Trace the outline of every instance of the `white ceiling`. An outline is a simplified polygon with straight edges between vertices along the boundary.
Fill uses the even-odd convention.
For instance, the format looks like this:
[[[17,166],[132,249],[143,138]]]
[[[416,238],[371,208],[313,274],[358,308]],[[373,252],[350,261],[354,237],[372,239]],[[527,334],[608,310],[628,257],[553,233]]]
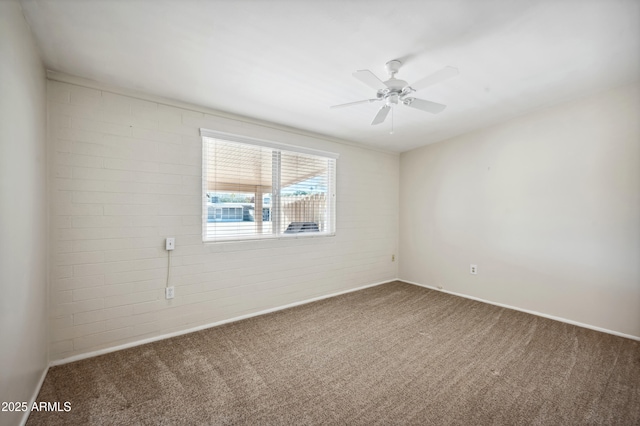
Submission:
[[[208,0],[22,0],[24,13],[33,30],[48,69],[149,93],[394,151],[404,151],[502,121],[529,111],[635,81],[640,77],[640,1],[636,0],[484,0],[360,1],[350,0]],[[418,92],[415,96],[449,105],[443,113],[434,115],[400,105],[394,112],[395,132],[390,135],[390,117],[380,126],[369,125],[381,103],[359,105],[341,109],[328,109],[332,105],[374,97],[376,92],[351,76],[352,71],[370,69],[385,81],[384,64],[394,58],[405,62],[397,77],[410,83],[446,65],[458,67],[460,76]]]

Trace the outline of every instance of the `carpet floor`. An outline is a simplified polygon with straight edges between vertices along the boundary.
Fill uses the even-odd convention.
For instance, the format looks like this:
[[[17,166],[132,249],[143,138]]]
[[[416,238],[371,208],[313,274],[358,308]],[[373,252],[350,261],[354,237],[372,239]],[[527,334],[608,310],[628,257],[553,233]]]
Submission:
[[[611,335],[398,282],[394,282],[305,305],[49,369],[37,401],[70,401],[71,412],[32,412],[27,425],[87,424],[133,425],[210,425],[336,425],[520,425],[524,424],[569,425],[605,424],[640,425],[640,342]]]

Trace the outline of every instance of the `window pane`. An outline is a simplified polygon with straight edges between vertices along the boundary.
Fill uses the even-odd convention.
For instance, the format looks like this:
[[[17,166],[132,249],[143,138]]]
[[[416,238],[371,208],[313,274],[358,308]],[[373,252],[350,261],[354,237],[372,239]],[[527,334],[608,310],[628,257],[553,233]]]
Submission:
[[[327,199],[329,192],[329,159],[292,152],[282,151],[281,156],[281,206],[280,210],[282,215],[281,232],[288,234],[307,232],[325,232],[329,230],[327,203]]]

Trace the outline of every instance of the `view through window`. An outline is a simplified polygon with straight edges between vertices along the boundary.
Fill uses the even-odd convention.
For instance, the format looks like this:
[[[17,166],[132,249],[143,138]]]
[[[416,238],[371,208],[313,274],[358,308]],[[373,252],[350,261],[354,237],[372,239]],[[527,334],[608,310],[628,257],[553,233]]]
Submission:
[[[335,169],[337,155],[318,151],[202,130],[203,140],[203,241],[220,241],[298,236],[332,235],[335,231]]]

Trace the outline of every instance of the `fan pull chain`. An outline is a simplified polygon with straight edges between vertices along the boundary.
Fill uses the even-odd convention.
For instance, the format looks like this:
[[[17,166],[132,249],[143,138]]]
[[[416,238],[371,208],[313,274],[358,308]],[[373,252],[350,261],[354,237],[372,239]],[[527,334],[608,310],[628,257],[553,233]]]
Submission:
[[[391,129],[390,134],[393,135],[394,133],[394,109],[396,109],[392,107],[391,110]]]

